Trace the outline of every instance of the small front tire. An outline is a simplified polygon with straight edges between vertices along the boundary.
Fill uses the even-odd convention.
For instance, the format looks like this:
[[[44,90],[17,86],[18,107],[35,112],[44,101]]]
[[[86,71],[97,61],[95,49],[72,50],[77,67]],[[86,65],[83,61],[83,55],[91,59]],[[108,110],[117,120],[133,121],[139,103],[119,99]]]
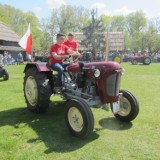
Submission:
[[[93,130],[94,126],[94,120],[92,112],[90,108],[86,102],[84,102],[76,100],[73,99],[68,101],[65,107],[65,120],[68,128],[71,133],[72,134],[77,137],[80,138],[85,138],[90,135],[90,134]]]
[[[139,104],[135,96],[130,92],[126,90],[121,90],[120,93],[122,93],[123,96],[122,96],[120,104],[120,111],[117,113],[113,115],[118,119],[122,121],[129,122],[135,119],[137,116],[139,112]],[[111,103],[111,109],[113,112],[113,106]]]
[[[131,60],[131,62],[133,65],[137,65],[138,61],[136,59],[132,59],[134,60]]]

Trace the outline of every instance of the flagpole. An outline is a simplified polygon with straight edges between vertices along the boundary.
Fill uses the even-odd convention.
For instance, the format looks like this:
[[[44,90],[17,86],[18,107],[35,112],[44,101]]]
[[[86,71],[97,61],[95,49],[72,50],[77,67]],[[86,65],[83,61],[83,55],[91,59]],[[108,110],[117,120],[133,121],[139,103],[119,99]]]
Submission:
[[[33,55],[33,44],[31,47],[31,55],[30,53],[31,58],[30,61],[32,61],[33,57],[32,53]],[[31,34],[32,36],[32,23],[31,22],[29,23],[30,27]]]
[[[19,42],[19,44],[26,52],[30,57],[32,53],[32,36],[31,25],[29,22],[28,28],[26,32]]]

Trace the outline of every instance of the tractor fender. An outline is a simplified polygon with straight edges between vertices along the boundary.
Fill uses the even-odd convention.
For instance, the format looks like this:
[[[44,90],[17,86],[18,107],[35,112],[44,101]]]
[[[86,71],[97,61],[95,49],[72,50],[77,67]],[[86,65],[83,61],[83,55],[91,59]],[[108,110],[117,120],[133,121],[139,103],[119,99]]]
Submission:
[[[38,68],[36,69],[40,72],[52,72],[52,70],[48,63],[40,62],[30,62],[32,63],[27,63],[24,70],[25,73],[27,69],[33,67]]]

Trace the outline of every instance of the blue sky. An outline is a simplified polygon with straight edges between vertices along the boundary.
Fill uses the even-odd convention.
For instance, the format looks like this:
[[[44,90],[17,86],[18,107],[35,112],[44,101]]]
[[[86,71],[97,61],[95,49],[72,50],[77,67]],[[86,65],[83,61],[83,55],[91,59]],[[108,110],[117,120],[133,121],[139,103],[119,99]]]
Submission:
[[[0,0],[0,3],[3,4],[8,4],[16,8],[18,8],[24,11],[25,12],[30,10],[34,12],[38,18],[45,18],[50,16],[51,14],[52,8],[58,8],[63,4],[75,6],[82,6],[89,9],[97,7],[99,11],[99,14],[105,13],[103,14],[116,15],[121,14],[126,15],[137,10],[143,10],[146,14],[148,18],[155,17],[160,17],[160,0],[112,0],[64,0],[29,0],[25,1],[21,0]]]

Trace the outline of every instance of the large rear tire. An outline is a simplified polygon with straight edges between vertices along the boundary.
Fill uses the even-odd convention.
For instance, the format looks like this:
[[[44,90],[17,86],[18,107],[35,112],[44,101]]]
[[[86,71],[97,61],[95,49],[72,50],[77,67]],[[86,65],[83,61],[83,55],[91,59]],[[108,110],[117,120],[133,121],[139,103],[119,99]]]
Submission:
[[[7,70],[5,68],[3,71],[3,78],[5,81],[9,79],[9,74]]]
[[[46,111],[49,106],[51,93],[51,88],[49,83],[49,79],[47,77],[46,73],[42,72],[40,72],[34,67],[27,69],[26,73],[25,71],[24,84],[24,96],[27,104],[27,108],[31,111],[35,113],[42,113],[46,112]]]
[[[135,119],[137,116],[139,112],[139,104],[135,96],[130,92],[126,90],[122,90],[119,92],[123,94],[123,95],[121,99],[120,106],[120,111],[117,113],[113,115],[118,119],[122,121],[129,122]],[[113,106],[111,103],[111,109],[113,112]]]
[[[147,57],[144,59],[144,64],[147,65],[149,65],[151,62],[151,58]]]
[[[90,135],[90,134],[93,130],[94,126],[94,120],[92,112],[90,108],[87,103],[81,101],[75,100],[69,100],[66,105],[65,108],[65,120],[68,128],[71,133],[72,134],[77,137],[81,138],[85,138]]]
[[[113,61],[119,63],[120,65],[121,61],[121,57],[119,56],[115,56],[113,59]]]

